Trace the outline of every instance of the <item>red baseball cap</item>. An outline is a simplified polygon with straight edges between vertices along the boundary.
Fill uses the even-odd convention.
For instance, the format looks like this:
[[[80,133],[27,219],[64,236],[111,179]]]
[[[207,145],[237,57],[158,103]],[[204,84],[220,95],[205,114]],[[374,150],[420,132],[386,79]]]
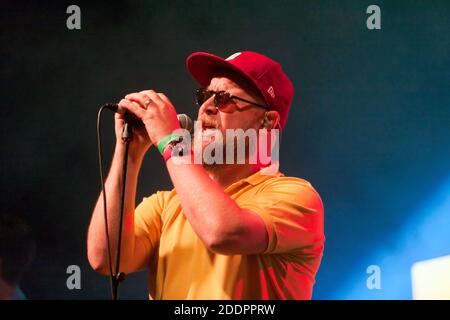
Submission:
[[[197,52],[190,54],[186,60],[187,68],[195,80],[203,87],[207,87],[216,72],[220,69],[229,69],[236,72],[252,83],[261,94],[270,110],[275,110],[279,112],[280,116],[280,123],[282,128],[285,126],[293,96],[294,91],[292,83],[282,69],[279,63],[261,54],[250,51],[244,51],[236,53],[225,59],[215,55],[203,52]]]

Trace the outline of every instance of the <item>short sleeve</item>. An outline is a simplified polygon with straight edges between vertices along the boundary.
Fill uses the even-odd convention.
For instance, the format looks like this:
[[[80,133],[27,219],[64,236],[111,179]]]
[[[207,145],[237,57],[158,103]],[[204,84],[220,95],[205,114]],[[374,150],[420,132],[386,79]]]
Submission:
[[[161,216],[163,209],[163,197],[162,192],[158,192],[148,197],[144,198],[142,202],[137,207],[135,210],[135,234],[143,243],[147,251],[152,252],[158,245],[161,233],[161,229],[162,223]]]
[[[306,251],[311,250],[322,250],[324,241],[323,224],[323,215],[324,211],[322,202],[320,196],[310,184],[306,181],[301,179],[286,177],[270,179],[264,187],[255,196],[241,204],[241,207],[251,210],[260,215],[265,224],[268,235],[268,245],[264,253],[282,253],[302,250]]]

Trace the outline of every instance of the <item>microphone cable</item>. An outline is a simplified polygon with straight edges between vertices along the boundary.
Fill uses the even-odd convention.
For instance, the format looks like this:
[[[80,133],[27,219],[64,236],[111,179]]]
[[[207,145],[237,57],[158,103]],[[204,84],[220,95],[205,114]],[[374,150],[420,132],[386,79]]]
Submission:
[[[110,110],[105,104],[99,110],[97,114],[97,141],[98,155],[100,176],[102,193],[103,203],[103,208],[105,229],[105,233],[107,244],[108,265],[109,269],[110,283],[111,293],[113,293],[114,281],[115,281],[112,266],[112,261],[110,243],[109,230],[108,226],[107,205],[107,201],[106,197],[104,176],[103,163],[102,135],[101,134],[101,119],[104,109]]]

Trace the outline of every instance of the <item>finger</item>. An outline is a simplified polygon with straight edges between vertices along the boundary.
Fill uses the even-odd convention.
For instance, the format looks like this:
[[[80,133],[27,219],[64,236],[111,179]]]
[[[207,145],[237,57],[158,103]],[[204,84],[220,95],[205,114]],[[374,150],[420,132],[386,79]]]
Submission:
[[[132,93],[125,96],[125,98],[136,103],[141,107],[145,109],[147,109],[148,105],[152,102],[150,98],[147,94],[140,92],[138,93]]]
[[[164,101],[165,103],[172,104],[168,97],[163,93],[157,93],[157,94],[160,98],[160,99]]]
[[[138,104],[127,99],[123,99],[119,102],[118,106],[122,108],[129,112],[130,112],[139,118],[142,119],[144,115],[146,110],[144,109]]]
[[[157,93],[157,94],[162,101],[164,101],[165,105],[169,109],[173,109],[174,113],[178,113],[177,112],[175,108],[168,97],[163,93]]]
[[[146,94],[150,97],[150,99],[154,101],[158,106],[163,107],[164,107],[165,103],[165,101],[160,98],[157,93],[153,90],[146,90],[145,93]]]

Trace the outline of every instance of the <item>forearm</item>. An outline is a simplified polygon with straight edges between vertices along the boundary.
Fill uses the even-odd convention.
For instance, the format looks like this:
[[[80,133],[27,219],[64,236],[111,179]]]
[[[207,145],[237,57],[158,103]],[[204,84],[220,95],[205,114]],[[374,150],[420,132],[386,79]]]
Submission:
[[[134,229],[134,215],[136,190],[138,174],[141,164],[141,160],[129,157],[126,184],[126,188],[124,202],[124,211],[122,235],[121,258],[121,270],[128,269],[127,265],[132,259],[135,244]],[[123,146],[118,145],[115,151],[110,171],[106,180],[105,185],[107,208],[108,229],[112,258],[115,255],[118,233],[120,206],[120,197],[122,181]],[[98,271],[104,273],[108,272],[107,241],[105,231],[105,225],[103,201],[103,194],[100,193],[94,210],[92,216],[88,232],[88,256],[91,266]]]
[[[248,247],[249,253],[259,252],[264,250],[265,246],[265,230],[261,220],[257,215],[241,209],[233,199],[225,193],[221,186],[210,178],[206,172],[200,165],[190,164],[175,164],[172,158],[167,163],[168,170],[172,181],[182,204],[183,210],[186,216],[196,233],[211,250],[218,251],[222,253],[232,253],[245,252],[246,248],[241,248],[243,239],[252,238],[256,242]]]

